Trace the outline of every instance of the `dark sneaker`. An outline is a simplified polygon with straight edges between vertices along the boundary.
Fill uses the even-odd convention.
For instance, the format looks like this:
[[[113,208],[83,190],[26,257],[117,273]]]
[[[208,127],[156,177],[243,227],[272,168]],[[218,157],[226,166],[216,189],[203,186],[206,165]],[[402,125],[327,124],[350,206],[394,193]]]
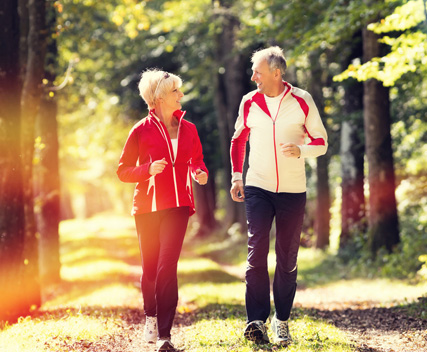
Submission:
[[[282,321],[278,319],[277,318],[275,314],[271,322],[271,327],[273,331],[274,335],[274,342],[285,346],[290,344],[293,341],[289,332],[288,321]]]
[[[171,341],[169,341],[171,340],[166,338],[164,339],[162,338],[158,340],[157,343],[158,352],[165,351],[176,351],[176,350]]]
[[[248,340],[253,341],[256,343],[269,343],[269,339],[267,333],[266,327],[263,321],[257,320],[249,323],[246,327],[244,333],[244,337]]]

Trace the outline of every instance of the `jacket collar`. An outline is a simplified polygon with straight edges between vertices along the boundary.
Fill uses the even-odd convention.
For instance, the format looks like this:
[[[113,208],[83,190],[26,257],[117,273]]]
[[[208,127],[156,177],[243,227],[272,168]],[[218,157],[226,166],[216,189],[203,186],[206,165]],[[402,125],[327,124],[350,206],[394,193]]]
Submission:
[[[267,106],[265,99],[265,95],[258,92],[257,91],[253,97],[252,96],[252,101],[256,103],[267,115],[271,117],[270,113]],[[285,91],[284,96],[282,99],[286,97],[293,89],[292,85],[285,81],[282,81],[285,87]]]
[[[180,122],[186,113],[186,111],[178,110],[176,110],[173,114]],[[151,109],[150,111],[149,109],[149,117],[152,118],[153,118],[159,122],[161,122],[161,121],[157,115],[156,116],[155,109]]]

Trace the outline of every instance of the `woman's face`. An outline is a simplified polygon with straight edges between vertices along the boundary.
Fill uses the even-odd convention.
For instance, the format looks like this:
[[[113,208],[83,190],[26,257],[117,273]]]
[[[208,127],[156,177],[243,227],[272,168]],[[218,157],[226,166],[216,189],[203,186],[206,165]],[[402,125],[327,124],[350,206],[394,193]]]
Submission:
[[[180,101],[184,95],[180,89],[180,88],[174,86],[172,90],[166,92],[163,98],[163,104],[169,109],[173,110],[173,111],[181,109],[181,105]]]

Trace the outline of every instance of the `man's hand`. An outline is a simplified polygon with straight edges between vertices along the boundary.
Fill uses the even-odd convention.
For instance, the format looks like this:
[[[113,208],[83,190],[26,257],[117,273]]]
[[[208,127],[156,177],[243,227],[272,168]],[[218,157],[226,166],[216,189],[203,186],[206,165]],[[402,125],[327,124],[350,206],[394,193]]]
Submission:
[[[244,188],[243,181],[241,180],[236,180],[238,181],[234,181],[230,190],[231,198],[232,196],[233,201],[240,202],[244,202],[244,197],[245,199],[244,192]],[[240,192],[240,196],[239,194]]]
[[[160,173],[162,173],[167,164],[168,164],[164,157],[163,159],[154,161],[151,165],[150,164],[149,171],[150,175],[154,176]]]
[[[299,158],[301,154],[301,150],[300,149],[296,144],[292,143],[280,143],[280,149],[282,153],[285,157],[298,158]]]
[[[200,169],[197,169],[196,172],[195,179],[200,185],[204,185],[206,184],[208,180],[208,176],[207,173]]]

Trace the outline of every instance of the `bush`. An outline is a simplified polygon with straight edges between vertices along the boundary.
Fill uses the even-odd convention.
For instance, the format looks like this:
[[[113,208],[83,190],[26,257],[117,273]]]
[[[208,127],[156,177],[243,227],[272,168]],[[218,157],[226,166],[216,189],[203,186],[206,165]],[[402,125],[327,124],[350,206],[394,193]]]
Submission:
[[[366,233],[355,234],[349,244],[338,252],[338,259],[347,266],[352,276],[382,277],[403,279],[418,280],[427,277],[427,243],[426,222],[423,216],[419,216],[424,212],[423,204],[408,207],[400,215],[400,230],[401,242],[395,248],[392,253],[388,253],[385,249],[381,249],[374,257],[367,246],[368,238]]]

